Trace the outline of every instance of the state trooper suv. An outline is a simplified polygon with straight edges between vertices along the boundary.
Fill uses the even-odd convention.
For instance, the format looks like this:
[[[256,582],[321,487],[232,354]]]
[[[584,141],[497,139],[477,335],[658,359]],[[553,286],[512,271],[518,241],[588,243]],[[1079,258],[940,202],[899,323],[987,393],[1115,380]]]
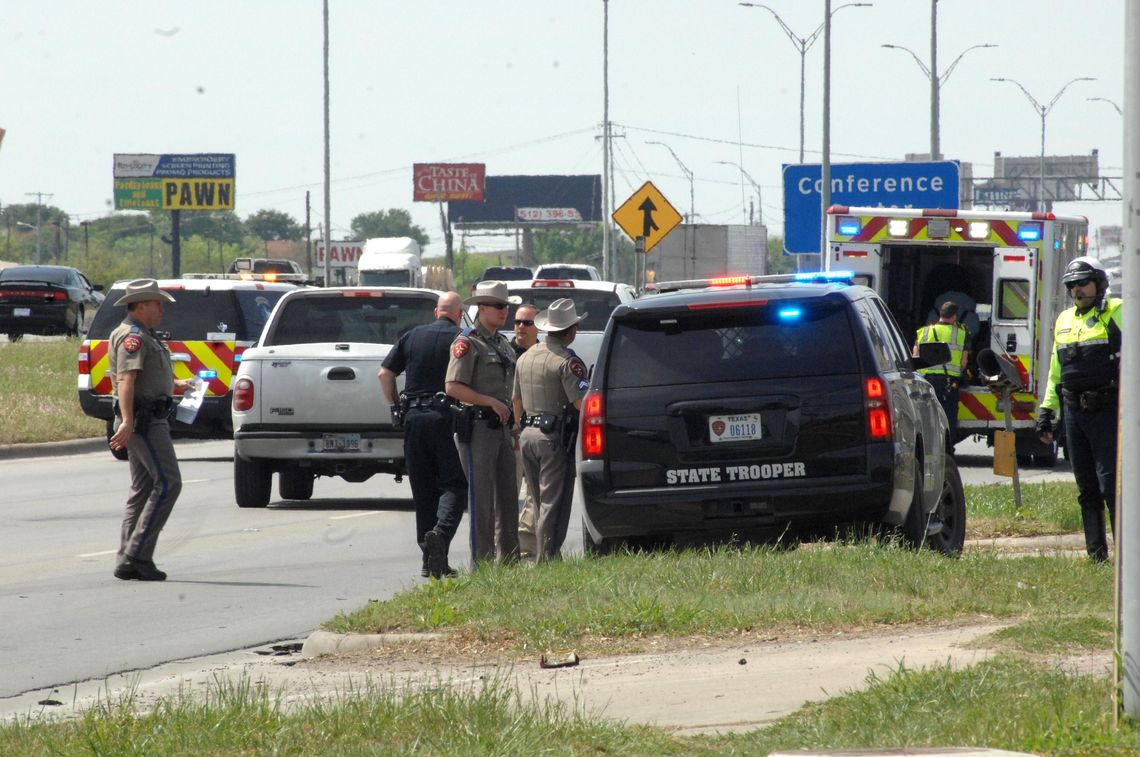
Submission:
[[[581,498],[585,550],[603,554],[624,543],[634,545],[736,540],[767,541],[819,537],[890,527],[914,548],[926,545],[947,554],[961,553],[965,534],[965,503],[960,476],[948,449],[948,423],[931,386],[916,369],[948,359],[945,344],[922,345],[922,357],[914,359],[890,313],[872,289],[851,284],[842,274],[828,273],[660,284],[657,293],[617,307],[611,316],[582,409],[576,496]]]

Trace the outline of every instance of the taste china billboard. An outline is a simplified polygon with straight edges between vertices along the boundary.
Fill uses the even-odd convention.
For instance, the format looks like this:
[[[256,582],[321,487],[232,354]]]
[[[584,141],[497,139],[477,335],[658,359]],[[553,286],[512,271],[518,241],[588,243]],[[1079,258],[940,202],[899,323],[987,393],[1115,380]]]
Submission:
[[[414,168],[414,201],[453,201],[457,200],[483,202],[485,186],[485,164],[443,164],[415,163]]]

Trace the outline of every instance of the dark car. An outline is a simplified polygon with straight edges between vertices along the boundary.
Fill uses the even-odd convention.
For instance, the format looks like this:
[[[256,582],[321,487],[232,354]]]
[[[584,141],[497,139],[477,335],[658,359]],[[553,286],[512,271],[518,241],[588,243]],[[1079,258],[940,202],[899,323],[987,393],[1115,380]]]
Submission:
[[[15,265],[0,270],[0,332],[6,333],[10,341],[18,341],[24,334],[77,336],[86,331],[96,311],[104,299],[100,286],[94,285],[78,270],[72,267],[53,265]]]
[[[297,288],[294,284],[217,278],[159,279],[159,286],[175,298],[175,302],[165,304],[163,319],[156,331],[169,349],[176,378],[200,378],[206,383],[206,394],[193,425],[171,420],[171,433],[176,437],[232,438],[231,416],[232,386],[244,351],[258,339],[272,309],[283,294]],[[82,409],[87,415],[105,420],[108,439],[113,430],[112,384],[109,372],[109,335],[126,318],[126,308],[113,304],[123,295],[127,281],[120,281],[113,284],[104,304],[99,310],[80,348],[78,359],[78,398]],[[125,455],[113,450],[116,457],[125,460]]]
[[[582,410],[577,490],[584,512],[583,532],[586,552],[604,553],[624,543],[649,545],[713,541],[777,541],[894,529],[912,546],[927,544],[945,553],[960,553],[965,536],[965,504],[960,476],[947,448],[948,424],[931,386],[916,369],[949,353],[932,349],[915,360],[889,312],[873,290],[825,279],[789,275],[745,280],[741,284],[714,287],[688,281],[676,292],[648,295],[613,310]]]

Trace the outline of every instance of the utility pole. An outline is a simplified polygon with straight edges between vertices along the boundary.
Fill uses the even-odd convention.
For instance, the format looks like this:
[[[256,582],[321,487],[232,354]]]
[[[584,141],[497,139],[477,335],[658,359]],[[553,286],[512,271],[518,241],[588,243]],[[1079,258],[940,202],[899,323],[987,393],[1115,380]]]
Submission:
[[[41,235],[40,228],[42,223],[41,218],[42,203],[44,197],[51,198],[54,194],[41,192],[29,192],[25,195],[36,197],[36,220],[35,229],[36,233],[35,264],[38,265],[41,263]]]
[[[331,245],[331,193],[330,168],[331,164],[330,151],[330,96],[329,73],[329,0],[323,0],[323,21],[324,107],[323,111],[324,131],[324,211],[323,238],[325,253],[323,276],[325,286],[331,286],[331,269],[329,252]]]
[[[305,198],[305,225],[306,247],[306,268],[307,274],[311,277],[313,272],[312,263],[311,213],[310,192],[306,189]]]
[[[608,0],[603,0],[603,129],[602,216],[601,220],[603,229],[602,246],[602,268],[603,278],[608,281],[614,280],[611,270],[611,244],[610,213],[612,187],[610,182],[611,166],[611,137],[609,115],[608,76]]]

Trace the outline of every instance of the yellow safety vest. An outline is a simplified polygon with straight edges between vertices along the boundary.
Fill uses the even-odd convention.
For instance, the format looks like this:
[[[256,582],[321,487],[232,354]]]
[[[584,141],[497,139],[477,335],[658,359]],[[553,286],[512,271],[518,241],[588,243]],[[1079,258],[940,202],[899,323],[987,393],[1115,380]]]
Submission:
[[[943,374],[953,377],[959,377],[961,373],[961,364],[966,342],[967,330],[958,324],[935,323],[920,328],[917,332],[917,343],[945,343],[950,347],[951,359],[948,363],[919,369],[922,374]]]

